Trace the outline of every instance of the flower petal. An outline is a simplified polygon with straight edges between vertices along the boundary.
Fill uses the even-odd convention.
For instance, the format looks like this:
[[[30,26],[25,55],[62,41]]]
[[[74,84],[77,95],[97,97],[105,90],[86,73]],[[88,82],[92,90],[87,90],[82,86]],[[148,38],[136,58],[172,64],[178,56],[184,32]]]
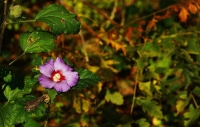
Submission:
[[[63,72],[69,71],[73,70],[70,66],[65,64],[65,63],[61,58],[57,57],[54,63],[54,67],[55,71],[61,70]]]
[[[41,73],[46,76],[49,77],[51,77],[51,75],[54,70],[54,61],[53,60],[49,60],[49,61],[45,63],[45,64],[40,66],[39,68]]]
[[[48,77],[44,75],[40,75],[38,79],[39,79],[39,82],[43,87],[48,88],[53,88],[55,86],[56,82],[54,82],[48,78]]]
[[[69,90],[70,88],[71,87],[67,85],[66,81],[61,81],[63,82],[56,83],[56,86],[55,84],[54,89],[58,92],[65,92]]]
[[[77,72],[67,71],[68,72],[64,72],[63,74],[65,77],[65,79],[67,83],[70,87],[75,86],[77,84],[78,80],[79,77]]]

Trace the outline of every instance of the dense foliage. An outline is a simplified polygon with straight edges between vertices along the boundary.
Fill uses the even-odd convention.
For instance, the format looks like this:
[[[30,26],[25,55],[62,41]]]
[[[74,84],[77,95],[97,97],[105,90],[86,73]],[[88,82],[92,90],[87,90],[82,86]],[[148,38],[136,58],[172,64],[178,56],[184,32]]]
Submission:
[[[199,102],[200,92],[200,53],[200,38],[199,40],[200,28],[199,21],[200,1],[190,0],[157,0],[101,0],[73,0],[35,1],[37,0],[25,1],[20,0],[13,2],[8,1],[7,18],[1,16],[1,30],[5,29],[2,43],[0,61],[0,82],[2,94],[0,96],[0,127],[11,127],[15,126],[34,127],[40,126],[61,127],[129,127],[133,126],[146,127],[150,127],[154,126],[159,127],[167,126],[171,127],[184,126],[200,126],[199,118],[200,112]],[[60,57],[64,59],[65,63],[72,66],[79,75],[79,80],[76,86],[64,93],[60,93],[52,89],[44,89],[38,81],[40,73],[39,66],[56,57]],[[1,0],[0,6],[2,13],[5,6]],[[13,6],[18,10],[17,13],[13,10]],[[6,21],[6,25],[2,24]]]

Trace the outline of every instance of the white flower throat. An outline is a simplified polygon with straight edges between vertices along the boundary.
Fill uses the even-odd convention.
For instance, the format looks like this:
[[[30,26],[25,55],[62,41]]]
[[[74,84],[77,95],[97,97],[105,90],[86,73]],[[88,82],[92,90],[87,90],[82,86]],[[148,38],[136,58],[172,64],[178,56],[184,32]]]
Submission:
[[[61,75],[62,74],[57,73],[55,75],[54,73],[53,80],[53,81],[58,82],[60,81]]]

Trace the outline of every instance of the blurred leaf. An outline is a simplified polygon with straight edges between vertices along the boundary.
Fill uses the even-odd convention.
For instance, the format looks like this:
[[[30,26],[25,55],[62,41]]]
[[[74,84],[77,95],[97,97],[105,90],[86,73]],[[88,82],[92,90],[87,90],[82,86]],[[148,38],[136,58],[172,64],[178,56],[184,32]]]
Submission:
[[[44,31],[33,31],[35,32],[28,33],[24,33],[20,35],[20,45],[21,47],[25,54],[26,53],[33,53],[44,52],[48,52],[56,48],[55,47],[54,39],[57,39],[55,38],[57,37],[52,34],[48,32]]]
[[[144,112],[146,112],[147,111],[150,115],[155,117],[158,118],[163,118],[163,113],[162,115],[161,107],[157,105],[157,102],[156,101],[152,101],[150,97],[145,98],[147,99],[137,98],[137,101],[136,101],[138,105],[141,105]]]
[[[186,100],[178,100],[176,104],[176,108],[177,112],[176,115],[177,115],[183,111],[184,111],[185,107],[187,106],[190,101],[191,98],[189,97],[187,97]]]
[[[70,34],[77,34],[80,30],[80,22],[77,21],[76,16],[75,14],[72,14],[64,7],[65,6],[52,4],[50,5],[41,11],[39,13],[36,17],[35,20],[41,21],[46,23],[50,26],[52,31],[55,35],[59,35],[63,33]]]
[[[188,43],[189,41],[188,45],[189,53],[194,54],[199,54],[199,43],[197,39],[199,38],[197,37],[195,37],[191,36],[193,37],[188,37]]]
[[[37,122],[31,118],[29,119],[28,120],[25,124],[24,127],[42,127],[42,125],[41,125]]]
[[[34,58],[33,56],[32,65],[36,66],[40,66],[42,63],[42,57],[36,56]]]
[[[105,100],[109,102],[109,101],[114,104],[118,105],[122,105],[124,101],[123,98],[123,97],[119,92],[109,93],[111,92],[107,89],[105,97]]]
[[[74,107],[77,113],[81,113],[81,100],[79,96],[79,98],[75,96],[74,95],[73,102],[73,109]]]
[[[58,94],[57,91],[56,91],[53,89],[47,89],[47,92],[51,100],[51,103],[54,103],[54,101],[53,101]]]
[[[79,75],[79,79],[78,84],[73,88],[77,88],[80,89],[85,88],[92,85],[96,84],[102,80],[100,77],[90,71],[86,69],[78,69],[77,71]]]
[[[90,101],[85,99],[82,99],[82,107],[83,111],[88,112],[90,108]]]
[[[200,87],[196,86],[192,92],[197,96],[200,97]]]
[[[3,78],[5,82],[11,82],[12,78],[11,72],[9,72],[9,74],[5,77]]]
[[[195,109],[192,104],[189,106],[189,111],[184,113],[184,119],[185,117],[184,125],[187,127],[189,126],[199,118],[200,112],[200,108]]]
[[[136,121],[136,122],[139,126],[140,127],[150,127],[150,125],[146,120],[145,118],[142,118]]]
[[[144,56],[149,57],[154,57],[158,56],[160,52],[160,48],[156,42],[147,42],[144,46],[142,52],[141,52]]]
[[[152,97],[153,96],[152,93],[151,86],[151,82],[150,81],[148,82],[139,82],[139,89],[144,92],[146,92],[147,96]]]
[[[188,18],[189,13],[186,8],[182,6],[181,9],[181,11],[179,13],[179,17],[181,21],[182,22],[186,22],[187,20],[187,16]]]

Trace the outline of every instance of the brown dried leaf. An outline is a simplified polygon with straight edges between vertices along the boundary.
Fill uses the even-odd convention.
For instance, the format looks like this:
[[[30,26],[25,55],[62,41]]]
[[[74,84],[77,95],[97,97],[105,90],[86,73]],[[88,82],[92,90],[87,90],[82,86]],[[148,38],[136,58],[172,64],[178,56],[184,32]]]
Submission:
[[[148,22],[147,29],[148,30],[154,29],[155,31],[157,29],[156,24],[158,21],[159,20],[157,20],[154,18]]]

